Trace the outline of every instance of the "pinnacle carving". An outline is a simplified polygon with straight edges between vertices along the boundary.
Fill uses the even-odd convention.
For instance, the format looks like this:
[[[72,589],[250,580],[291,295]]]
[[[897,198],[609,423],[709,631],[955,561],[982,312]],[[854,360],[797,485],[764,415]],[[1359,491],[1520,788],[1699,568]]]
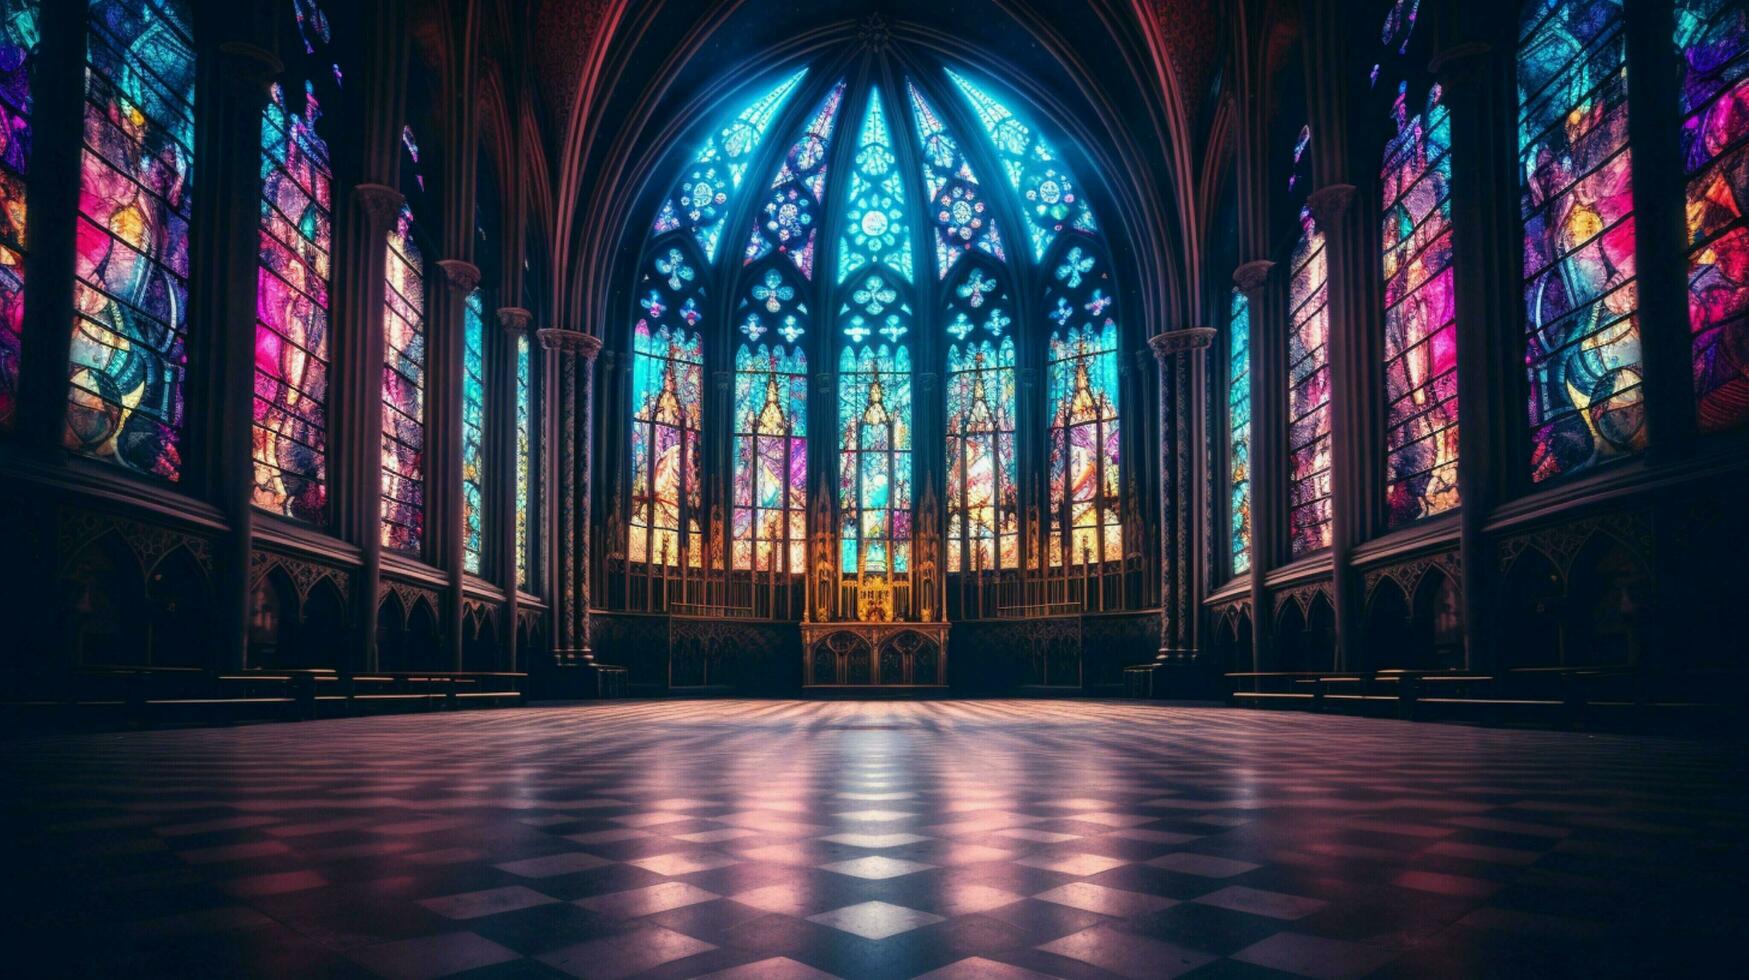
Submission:
[[[479,284],[482,275],[478,266],[471,262],[457,259],[441,259],[436,263],[443,271],[452,285],[463,293],[470,293]]]
[[[1233,281],[1240,290],[1246,293],[1253,293],[1263,286],[1275,265],[1273,261],[1264,259],[1245,263],[1236,268],[1233,275]]]
[[[361,183],[354,187],[354,202],[365,211],[373,226],[385,233],[395,218],[406,198],[399,190],[382,184],[370,183]]]
[[[1339,184],[1326,185],[1314,191],[1308,197],[1306,203],[1321,230],[1330,228],[1331,224],[1342,216],[1357,195],[1357,190],[1352,184]]]
[[[519,307],[504,307],[498,309],[496,313],[500,326],[504,329],[515,334],[521,334],[525,332],[532,321],[532,314],[529,310]]]
[[[1149,338],[1149,345],[1158,361],[1163,365],[1175,354],[1208,349],[1212,344],[1217,331],[1211,327],[1191,327],[1161,333]]]

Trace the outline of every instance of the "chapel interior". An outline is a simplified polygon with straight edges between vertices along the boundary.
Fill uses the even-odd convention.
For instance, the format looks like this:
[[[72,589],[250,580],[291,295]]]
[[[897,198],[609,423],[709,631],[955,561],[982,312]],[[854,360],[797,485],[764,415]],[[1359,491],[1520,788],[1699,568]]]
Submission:
[[[1749,686],[1749,312],[1749,4],[1719,0],[0,0],[0,821],[9,882],[2,969],[12,976],[964,978],[1708,976],[1728,972],[1749,914],[1749,785],[1742,761]]]

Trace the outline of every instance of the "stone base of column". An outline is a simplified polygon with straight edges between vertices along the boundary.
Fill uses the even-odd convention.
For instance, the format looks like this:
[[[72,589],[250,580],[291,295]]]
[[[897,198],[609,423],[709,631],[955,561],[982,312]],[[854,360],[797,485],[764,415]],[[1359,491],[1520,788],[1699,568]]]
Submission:
[[[602,699],[626,696],[628,669],[622,666],[577,661],[570,663],[558,663],[542,677],[543,697],[554,699]]]
[[[1171,659],[1134,665],[1124,668],[1125,693],[1127,697],[1146,699],[1212,700],[1224,696],[1222,692],[1212,687],[1206,672],[1198,668],[1195,662],[1197,652],[1193,650],[1171,650]]]

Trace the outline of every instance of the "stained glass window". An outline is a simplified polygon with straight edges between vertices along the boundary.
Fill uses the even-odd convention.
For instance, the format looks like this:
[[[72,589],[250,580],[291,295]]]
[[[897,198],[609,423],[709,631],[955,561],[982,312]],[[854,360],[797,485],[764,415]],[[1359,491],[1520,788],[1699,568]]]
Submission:
[[[1235,575],[1246,573],[1251,567],[1252,515],[1251,506],[1251,329],[1249,299],[1243,291],[1234,288],[1231,295],[1228,329],[1228,486],[1231,569]]]
[[[841,569],[848,574],[904,573],[909,570],[912,532],[911,387],[911,361],[904,344],[844,347],[839,362]]]
[[[425,269],[410,208],[402,207],[387,237],[381,449],[382,545],[401,551],[416,552],[422,547],[424,514],[424,459],[426,362],[425,309]]]
[[[699,334],[666,325],[652,327],[650,320],[640,320],[634,331],[632,475],[633,482],[630,551],[631,561],[678,566],[682,559],[682,527],[688,531],[686,543],[698,540],[700,407],[702,395],[702,341]],[[695,545],[687,549],[690,556],[698,555]]]
[[[842,283],[862,269],[881,274],[890,271],[906,281],[912,280],[912,247],[906,215],[904,180],[900,173],[879,90],[871,90],[851,177],[847,211],[839,247],[838,283]]]
[[[1676,43],[1682,56],[1681,103],[1683,114],[1682,147],[1687,184],[1689,319],[1693,337],[1693,365],[1698,424],[1703,431],[1717,431],[1749,423],[1749,227],[1744,212],[1749,206],[1749,9],[1731,0],[1678,0],[1676,7]]]
[[[801,350],[786,350],[782,345],[744,344],[738,348],[734,385],[734,483],[732,567],[762,572],[801,573],[806,569],[807,410],[808,386],[806,357]]]
[[[1006,257],[995,219],[981,193],[979,182],[964,153],[939,116],[914,85],[907,85],[921,151],[923,175],[930,202],[930,213],[933,224],[938,278],[946,278],[961,255],[968,250],[976,248],[1000,261]]]
[[[269,511],[319,524],[326,518],[326,402],[329,362],[328,292],[332,250],[332,172],[328,148],[319,131],[322,109],[317,89],[337,90],[341,72],[330,62],[327,71],[315,70],[289,93],[282,83],[272,86],[262,125],[262,182],[253,409],[254,504]],[[313,0],[296,0],[292,5],[304,53],[311,60],[331,42],[328,20]]]
[[[482,292],[477,288],[469,293],[464,304],[462,415],[462,499],[464,570],[480,575],[484,550],[484,499],[485,469],[484,436],[486,420],[485,359],[485,328]]]
[[[1288,373],[1289,529],[1292,553],[1297,556],[1330,546],[1332,538],[1329,341],[1329,319],[1327,307],[1327,273],[1324,237],[1308,212],[1301,212],[1301,234],[1292,253],[1289,295]]]
[[[1620,0],[1534,0],[1526,5],[1520,27],[1518,59],[1519,143],[1522,202],[1532,478],[1541,482],[1644,447],[1631,162],[1628,140],[1626,45]]]
[[[816,245],[828,171],[827,162],[834,127],[844,92],[844,84],[841,80],[823,99],[802,136],[791,146],[771,184],[766,202],[755,214],[751,236],[744,254],[744,264],[749,264],[775,251],[787,256],[804,278],[812,278]]]
[[[660,209],[653,228],[657,235],[684,229],[692,231],[708,262],[714,259],[726,225],[733,195],[738,191],[753,156],[770,126],[806,74],[805,69],[795,72],[742,108],[731,120],[708,138]]]
[[[533,425],[533,389],[531,344],[527,335],[518,335],[516,339],[515,440],[515,519],[516,575],[518,588],[532,588],[532,546],[530,511],[532,505],[534,432]]]
[[[1019,568],[1019,511],[1015,448],[1016,387],[1014,338],[1006,335],[998,339],[983,337],[949,345],[947,359],[946,449],[948,516],[948,571],[990,571]]]
[[[1430,90],[1424,111],[1410,115],[1405,86],[1399,86],[1393,110],[1397,134],[1386,146],[1381,176],[1384,210],[1382,226],[1382,271],[1385,293],[1384,339],[1386,412],[1385,502],[1388,522],[1392,527],[1449,510],[1458,505],[1458,412],[1456,330],[1450,215],[1450,119],[1437,85]]]
[[[1053,332],[1049,350],[1050,448],[1049,471],[1051,511],[1049,548],[1051,565],[1062,565],[1066,546],[1068,564],[1121,560],[1123,543],[1119,521],[1118,335],[1115,320],[1083,317],[1075,308],[1058,305],[1055,312],[1069,314],[1062,318],[1063,328]]]
[[[1090,234],[1098,229],[1080,186],[1043,136],[982,87],[952,70],[946,73],[960,89],[987,132],[1011,184],[1020,195],[1035,258],[1041,260],[1058,234],[1068,228]]]
[[[37,0],[0,0],[0,429],[9,428],[14,422],[21,355],[27,203],[26,198],[31,136],[31,74],[39,41]]]
[[[80,202],[76,228],[75,314],[70,360],[70,399],[65,440],[69,448],[171,480],[181,478],[185,404],[188,248],[194,129],[195,60],[187,0],[90,0]]]

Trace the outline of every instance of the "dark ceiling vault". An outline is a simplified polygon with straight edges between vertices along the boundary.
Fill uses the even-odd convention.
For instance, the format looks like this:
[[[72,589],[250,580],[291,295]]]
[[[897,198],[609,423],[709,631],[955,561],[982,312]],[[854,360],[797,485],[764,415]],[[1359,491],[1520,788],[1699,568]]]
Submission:
[[[698,127],[722,99],[742,85],[785,64],[801,64],[868,39],[870,23],[878,22],[895,43],[998,77],[1024,100],[1030,113],[1075,142],[1090,161],[1118,263],[1129,267],[1134,318],[1149,333],[1188,324],[1199,315],[1192,286],[1202,274],[1196,229],[1208,220],[1199,214],[1207,112],[1204,107],[1221,50],[1213,0],[827,0],[823,2],[740,2],[736,0],[542,0],[527,22],[534,82],[551,166],[550,191],[535,189],[531,202],[551,236],[555,266],[566,274],[551,285],[557,318],[600,332],[619,320],[620,252],[635,246],[645,215],[636,210],[649,188],[670,176],[658,172],[675,140]]]

